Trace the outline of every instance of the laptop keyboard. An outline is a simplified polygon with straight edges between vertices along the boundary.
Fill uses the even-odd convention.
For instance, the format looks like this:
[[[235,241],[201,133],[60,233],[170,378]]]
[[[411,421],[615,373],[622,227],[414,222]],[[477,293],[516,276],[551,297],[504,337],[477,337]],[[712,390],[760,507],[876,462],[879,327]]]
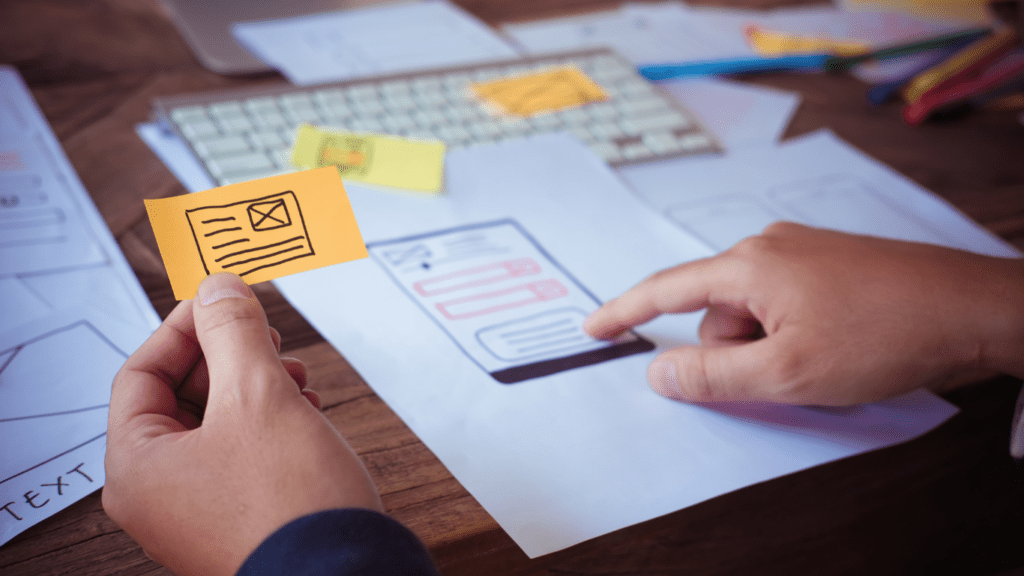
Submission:
[[[705,154],[721,151],[715,139],[678,101],[640,76],[633,65],[609,50],[599,49],[368,78],[318,86],[248,89],[155,99],[155,116],[185,140],[215,182],[223,185],[295,171],[289,160],[297,127],[302,124],[312,124],[325,129],[443,140],[450,149],[553,131],[570,131],[610,164],[619,165],[685,155]],[[468,84],[565,66],[574,65],[602,87],[608,100],[524,118],[495,115],[472,94]]]

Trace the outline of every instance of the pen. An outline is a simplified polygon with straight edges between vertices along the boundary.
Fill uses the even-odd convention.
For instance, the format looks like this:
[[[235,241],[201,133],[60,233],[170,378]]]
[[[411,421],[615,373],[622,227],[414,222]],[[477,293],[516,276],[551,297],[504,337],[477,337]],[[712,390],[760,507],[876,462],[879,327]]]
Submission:
[[[987,28],[975,28],[951,33],[890,47],[884,48],[864,54],[849,56],[839,56],[832,54],[822,53],[773,57],[746,57],[667,64],[657,64],[638,67],[639,73],[650,80],[656,81],[682,77],[774,72],[808,68],[824,69],[831,72],[844,71],[859,63],[872,59],[888,59],[945,46],[968,39],[974,40],[992,32]]]
[[[904,99],[910,103],[915,102],[930,90],[955,83],[969,78],[995,61],[1012,48],[1017,40],[1015,31],[1008,29],[973,43],[945,62],[923,73],[909,83],[903,90]]]
[[[905,122],[909,125],[916,125],[922,122],[932,113],[949,106],[958,104],[993,93],[1010,93],[1020,86],[1015,82],[1010,86],[1013,90],[1004,90],[1006,84],[1024,76],[1024,59],[1018,58],[1013,61],[985,73],[977,78],[944,88],[935,89],[926,93],[919,100],[904,107],[902,115]]]
[[[917,53],[968,40],[975,40],[992,32],[989,28],[975,28],[950,33],[898,45],[883,48],[863,54],[851,56],[834,56],[824,65],[827,72],[842,72],[856,65],[869,60],[885,60]]]
[[[876,85],[870,89],[867,95],[868,101],[874,105],[880,105],[890,98],[904,86],[920,74],[945,61],[971,43],[974,39],[964,39],[959,42],[940,49],[922,64],[898,79]]]
[[[809,54],[778,57],[748,57],[669,64],[650,65],[638,67],[639,73],[650,80],[655,81],[683,77],[773,72],[807,68],[822,68],[831,55],[827,54]]]

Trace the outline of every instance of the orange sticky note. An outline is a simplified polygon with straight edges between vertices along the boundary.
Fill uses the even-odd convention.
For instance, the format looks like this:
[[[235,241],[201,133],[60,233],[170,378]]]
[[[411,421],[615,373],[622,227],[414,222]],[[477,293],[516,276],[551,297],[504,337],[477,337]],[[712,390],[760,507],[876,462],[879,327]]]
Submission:
[[[248,285],[303,271],[367,257],[367,252],[340,176],[336,168],[330,166],[226,186],[192,194],[144,201],[176,300],[193,298],[203,278],[212,273],[231,272],[240,275]]]
[[[564,109],[602,100],[608,98],[601,87],[577,68],[570,66],[506,79],[473,84],[471,88],[478,96],[505,113],[520,116],[528,116],[541,112]]]

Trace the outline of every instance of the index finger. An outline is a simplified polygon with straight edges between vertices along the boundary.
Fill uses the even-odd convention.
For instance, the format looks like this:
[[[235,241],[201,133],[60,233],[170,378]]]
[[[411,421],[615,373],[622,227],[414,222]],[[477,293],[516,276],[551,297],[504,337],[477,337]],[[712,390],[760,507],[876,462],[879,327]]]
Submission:
[[[173,428],[178,409],[175,389],[185,378],[200,358],[202,353],[195,335],[191,301],[186,300],[180,303],[160,326],[135,353],[130,356],[116,376],[113,383],[109,413],[109,432],[115,435],[136,418],[145,415],[168,418],[172,421],[157,420]]]
[[[604,339],[612,338],[631,328],[650,321],[662,314],[692,312],[705,308],[711,303],[723,297],[718,294],[728,292],[732,284],[728,281],[735,276],[735,266],[731,260],[719,255],[686,263],[654,273],[618,297],[608,302],[589,316],[584,325],[585,331],[595,338]],[[735,299],[736,294],[729,294],[729,300]]]

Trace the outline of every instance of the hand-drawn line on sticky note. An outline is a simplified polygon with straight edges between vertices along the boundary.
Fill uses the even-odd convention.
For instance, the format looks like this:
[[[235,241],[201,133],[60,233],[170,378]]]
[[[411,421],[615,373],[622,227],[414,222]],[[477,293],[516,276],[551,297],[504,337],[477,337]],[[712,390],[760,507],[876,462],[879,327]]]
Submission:
[[[338,171],[331,166],[227,186],[189,195],[145,201],[176,299],[192,298],[202,278],[212,273],[227,272],[238,274],[248,283],[261,282],[289,274],[365,257],[367,254]]]
[[[573,65],[561,68],[512,78],[472,84],[471,89],[482,99],[504,113],[519,116],[527,116],[542,112],[558,110],[606,100],[607,96],[600,86]]]
[[[203,206],[185,211],[206,273],[232,272],[244,277],[254,272],[301,258],[315,255],[297,198],[291,190],[279,194],[217,206]]]

